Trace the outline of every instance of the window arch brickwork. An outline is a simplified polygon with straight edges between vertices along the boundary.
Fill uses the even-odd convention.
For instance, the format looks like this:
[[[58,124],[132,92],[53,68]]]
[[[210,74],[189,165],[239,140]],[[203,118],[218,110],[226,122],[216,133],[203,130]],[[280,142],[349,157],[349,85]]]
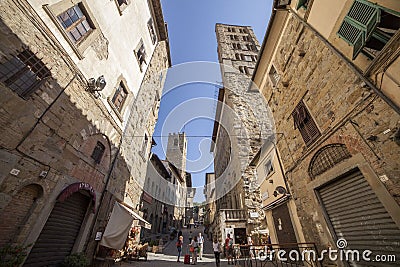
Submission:
[[[351,157],[351,155],[344,144],[331,144],[326,146],[325,146],[318,150],[311,160],[308,171],[312,180],[317,176],[325,172],[346,159]]]

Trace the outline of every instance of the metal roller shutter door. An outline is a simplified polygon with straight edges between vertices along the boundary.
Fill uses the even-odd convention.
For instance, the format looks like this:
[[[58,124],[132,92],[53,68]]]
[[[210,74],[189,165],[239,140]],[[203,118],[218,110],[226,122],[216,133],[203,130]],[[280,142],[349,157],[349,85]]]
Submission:
[[[70,254],[75,242],[76,237],[79,233],[81,226],[83,220],[89,204],[89,198],[77,192],[72,195],[64,202],[56,202],[54,207],[44,227],[23,266],[35,267],[38,266],[55,266],[62,262],[65,257]]]
[[[347,249],[357,249],[361,251],[368,250],[372,251],[371,259],[377,254],[386,255],[396,255],[396,259],[400,259],[400,230],[388,213],[372,189],[359,170],[318,190],[323,205],[332,227],[338,239],[343,237],[347,242]],[[353,266],[399,266],[395,263],[386,262],[382,263],[372,262],[355,262],[349,264]]]

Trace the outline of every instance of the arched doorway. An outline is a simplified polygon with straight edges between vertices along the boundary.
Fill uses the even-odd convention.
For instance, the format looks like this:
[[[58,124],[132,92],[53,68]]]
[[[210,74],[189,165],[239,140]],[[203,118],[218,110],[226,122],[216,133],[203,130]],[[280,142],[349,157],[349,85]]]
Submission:
[[[10,202],[4,209],[0,216],[2,218],[0,221],[0,246],[11,243],[19,233],[21,229],[25,224],[33,210],[35,206],[37,199],[41,197],[43,193],[42,186],[35,184],[31,184],[24,187],[15,194],[12,198]]]
[[[81,228],[82,223],[86,214],[91,200],[88,194],[83,191],[79,191],[72,194],[63,202],[57,201],[49,217],[23,266],[35,267],[44,266],[55,266],[62,262],[66,256],[70,255]]]

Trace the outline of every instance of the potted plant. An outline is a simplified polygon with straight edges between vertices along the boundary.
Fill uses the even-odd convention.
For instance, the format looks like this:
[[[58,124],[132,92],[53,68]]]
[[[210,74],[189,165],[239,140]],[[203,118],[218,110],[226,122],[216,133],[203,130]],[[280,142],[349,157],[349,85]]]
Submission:
[[[87,267],[89,264],[89,262],[84,254],[85,253],[75,253],[66,257],[62,263],[61,262],[61,267]]]
[[[12,245],[8,244],[0,248],[0,267],[16,267],[20,265],[24,260],[27,254],[27,248],[31,246],[31,245],[24,246],[18,245]]]

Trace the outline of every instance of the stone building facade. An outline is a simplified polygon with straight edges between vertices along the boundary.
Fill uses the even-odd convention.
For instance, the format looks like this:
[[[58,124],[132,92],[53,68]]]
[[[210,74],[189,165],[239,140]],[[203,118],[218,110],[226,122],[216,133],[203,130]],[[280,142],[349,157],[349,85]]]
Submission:
[[[271,108],[276,124],[277,144],[289,190],[294,202],[290,213],[298,242],[315,242],[319,249],[336,248],[338,240],[346,239],[347,249],[370,250],[375,254],[390,253],[399,257],[400,251],[398,244],[400,234],[399,167],[400,142],[399,89],[399,29],[400,7],[397,1],[385,1],[343,0],[330,3],[318,0],[310,1],[295,0],[288,3],[274,0],[274,8],[252,79],[258,87]],[[323,266],[346,266],[346,261],[324,259]],[[357,266],[369,266],[368,262],[362,261]],[[388,266],[389,263],[378,263],[373,266]]]
[[[151,145],[151,138],[158,111],[158,104],[165,76],[165,69],[170,66],[168,38],[159,1],[138,1],[131,3],[116,1],[105,3],[93,1],[24,1],[2,1],[0,5],[0,50],[1,129],[0,148],[0,216],[5,219],[0,222],[0,245],[11,243],[24,245],[33,244],[28,250],[25,266],[33,266],[58,263],[71,253],[85,251],[90,260],[96,248],[95,233],[105,228],[114,201],[124,202],[130,206],[138,201],[141,194],[140,182],[144,174]],[[57,246],[48,236],[57,238]],[[121,48],[121,37],[127,39]],[[117,26],[121,26],[121,31],[112,30]],[[46,256],[40,247],[46,248]]]
[[[263,214],[260,208],[261,199],[259,193],[259,188],[254,173],[254,166],[249,166],[250,162],[260,147],[261,141],[272,133],[273,124],[268,118],[269,112],[259,92],[251,88],[250,78],[257,60],[257,55],[260,46],[251,28],[247,26],[241,26],[217,24],[216,29],[218,48],[218,56],[221,68],[223,87],[219,92],[216,116],[213,133],[213,144],[211,149],[214,153],[215,186],[216,190],[216,212],[213,224],[212,231],[222,240],[229,231],[235,238],[235,242],[241,243],[246,240],[246,234],[259,225]]]

